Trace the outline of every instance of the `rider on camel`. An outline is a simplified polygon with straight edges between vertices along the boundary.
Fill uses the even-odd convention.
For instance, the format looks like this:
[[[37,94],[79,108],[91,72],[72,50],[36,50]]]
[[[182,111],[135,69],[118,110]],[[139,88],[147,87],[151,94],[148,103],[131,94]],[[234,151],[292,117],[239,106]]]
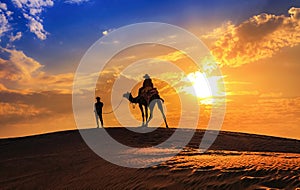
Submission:
[[[143,97],[147,102],[149,105],[151,97],[155,95],[158,95],[158,92],[156,88],[154,88],[152,81],[152,80],[148,74],[145,74],[143,78],[145,78],[143,82],[143,85],[139,90],[138,96],[141,97]]]

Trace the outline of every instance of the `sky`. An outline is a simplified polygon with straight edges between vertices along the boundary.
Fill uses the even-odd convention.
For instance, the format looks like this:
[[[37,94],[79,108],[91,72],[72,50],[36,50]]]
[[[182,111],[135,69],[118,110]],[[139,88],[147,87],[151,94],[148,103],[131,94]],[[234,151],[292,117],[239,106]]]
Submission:
[[[63,130],[76,129],[72,107],[72,91],[74,75],[82,57],[96,41],[123,26],[144,22],[163,22],[181,27],[197,36],[207,47],[217,61],[225,85],[226,103],[226,113],[222,130],[261,134],[300,139],[300,91],[298,83],[300,76],[299,54],[300,50],[300,2],[293,0],[253,0],[249,1],[231,0],[224,1],[220,0],[199,1],[193,0],[136,1],[106,0],[1,0],[0,8],[0,138],[24,136]],[[122,81],[133,81],[134,87],[127,89],[135,94],[143,79],[143,74],[135,74],[133,69],[145,67],[138,65],[129,72],[124,69],[133,62],[145,58],[160,58],[173,62],[176,66],[185,69],[194,64],[186,56],[170,48],[159,46],[132,47],[114,57],[102,73],[94,71],[99,77],[95,94],[101,96],[105,104],[104,111],[109,111],[113,108],[111,101],[111,89],[114,81],[121,76]],[[168,78],[169,82],[153,79],[155,85],[165,100],[165,108],[172,127],[178,126],[180,105],[179,93],[189,94],[188,85],[184,83],[184,79],[191,79],[194,86],[201,93],[196,96],[200,109],[198,128],[205,128],[209,120],[211,108],[202,78],[209,77],[202,72],[191,67],[184,76],[173,72],[160,73]],[[119,113],[129,113],[134,117],[126,120],[140,120],[140,111],[124,101]],[[104,115],[105,126],[117,126],[121,123],[116,121],[117,115]],[[85,111],[88,126],[94,128],[93,109]],[[118,86],[121,92],[126,90],[122,84]],[[210,76],[210,79],[218,80],[220,76]],[[86,99],[93,105],[94,99]]]

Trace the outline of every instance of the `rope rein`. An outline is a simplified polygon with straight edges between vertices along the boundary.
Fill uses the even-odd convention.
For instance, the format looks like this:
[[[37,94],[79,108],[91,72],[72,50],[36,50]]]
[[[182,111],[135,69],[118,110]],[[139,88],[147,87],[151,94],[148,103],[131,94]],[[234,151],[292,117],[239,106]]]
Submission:
[[[112,113],[119,108],[119,107],[124,99],[122,98],[120,102],[112,111],[108,112],[104,112],[101,114],[108,114]]]
[[[123,102],[124,98],[122,98],[119,104],[113,109],[111,110],[113,111],[107,112],[102,112],[102,114],[110,114],[114,112],[114,111],[118,109],[122,102]],[[137,103],[131,103],[130,101],[130,103],[132,106],[134,110]],[[160,98],[160,101],[161,99],[163,103],[164,101],[164,100]]]

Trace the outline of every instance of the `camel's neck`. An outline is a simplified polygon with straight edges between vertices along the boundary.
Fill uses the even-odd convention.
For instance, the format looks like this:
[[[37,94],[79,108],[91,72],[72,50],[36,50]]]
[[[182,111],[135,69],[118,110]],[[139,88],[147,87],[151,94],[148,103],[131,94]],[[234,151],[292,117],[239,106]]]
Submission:
[[[131,93],[130,92],[128,99],[131,103],[138,103],[137,97],[133,97]]]

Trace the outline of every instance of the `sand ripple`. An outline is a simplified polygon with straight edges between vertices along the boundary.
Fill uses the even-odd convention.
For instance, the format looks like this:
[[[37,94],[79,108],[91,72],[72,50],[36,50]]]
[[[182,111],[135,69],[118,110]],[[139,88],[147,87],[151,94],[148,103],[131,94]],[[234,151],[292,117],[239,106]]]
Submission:
[[[168,168],[170,172],[177,171],[189,170],[189,173],[182,173],[188,177],[184,181],[187,189],[191,188],[192,189],[198,185],[208,188],[217,189],[229,189],[233,188],[244,189],[268,189],[272,188],[279,189],[294,189],[300,186],[300,154],[284,153],[258,152],[219,151],[209,151],[203,154],[199,153],[197,149],[190,149],[185,151],[181,154],[157,167]]]

